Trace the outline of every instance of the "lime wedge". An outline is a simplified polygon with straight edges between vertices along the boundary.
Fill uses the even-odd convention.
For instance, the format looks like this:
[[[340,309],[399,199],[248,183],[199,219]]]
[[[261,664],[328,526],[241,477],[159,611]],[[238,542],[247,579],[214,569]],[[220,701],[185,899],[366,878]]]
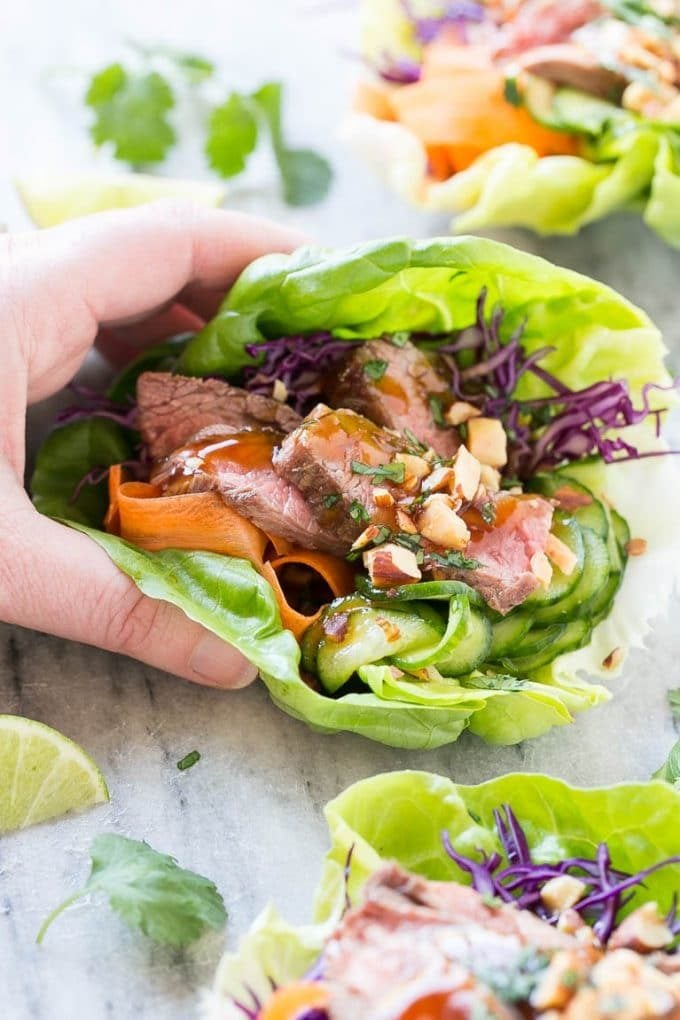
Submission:
[[[132,173],[111,175],[94,174],[72,175],[39,174],[17,179],[15,185],[27,211],[38,227],[49,227],[79,216],[106,210],[131,207],[165,197],[184,198],[203,205],[214,206],[221,204],[225,196],[225,189],[221,184],[202,181],[176,179]]]
[[[17,716],[0,715],[0,833],[22,828],[63,814],[72,810],[82,810],[109,799],[109,793],[103,776],[98,767],[82,748],[57,731],[41,723]]]

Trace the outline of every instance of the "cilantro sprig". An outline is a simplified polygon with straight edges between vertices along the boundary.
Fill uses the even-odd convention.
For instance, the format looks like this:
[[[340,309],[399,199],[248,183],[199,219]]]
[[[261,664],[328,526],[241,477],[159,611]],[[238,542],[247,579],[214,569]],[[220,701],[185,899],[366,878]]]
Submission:
[[[222,898],[212,881],[179,866],[173,858],[155,850],[145,843],[114,834],[104,834],[95,838],[90,851],[92,872],[84,886],[58,906],[47,918],[41,927],[36,940],[40,945],[53,921],[73,903],[98,891],[108,896],[110,905],[131,928],[136,928],[157,942],[177,946],[188,945],[202,935],[207,927],[218,930],[224,925],[227,915]]]
[[[198,94],[207,110],[203,148],[208,166],[224,179],[243,173],[264,132],[268,134],[281,179],[284,200],[290,205],[301,206],[318,202],[327,194],[333,173],[327,161],[314,150],[293,148],[286,141],[283,124],[283,84],[269,81],[251,94],[229,89],[224,102],[214,105],[200,91],[209,79],[213,89],[217,73],[213,63],[200,55],[131,43],[135,58],[127,64],[117,62],[108,65],[91,76],[84,100],[94,115],[89,132],[97,145],[110,144],[115,158],[137,169],[162,163],[179,139],[171,115],[185,93]]]
[[[382,465],[368,465],[356,460],[351,460],[351,473],[370,476],[374,481],[381,480],[389,480],[399,484],[404,483],[406,467],[404,463],[395,461]]]

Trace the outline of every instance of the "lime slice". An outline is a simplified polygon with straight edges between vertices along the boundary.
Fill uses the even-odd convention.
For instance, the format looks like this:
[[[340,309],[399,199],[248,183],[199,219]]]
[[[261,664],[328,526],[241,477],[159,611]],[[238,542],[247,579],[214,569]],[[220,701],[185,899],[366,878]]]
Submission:
[[[63,814],[72,810],[81,810],[110,799],[103,774],[82,748],[57,731],[41,723],[17,716],[0,715],[0,833],[22,828]]]
[[[218,206],[225,198],[225,188],[217,183],[159,177],[150,175],[132,173],[119,175],[90,174],[65,176],[50,174],[33,175],[16,180],[15,185],[28,213],[38,227],[49,227],[79,216],[106,210],[131,207],[165,197],[183,198],[208,206]]]

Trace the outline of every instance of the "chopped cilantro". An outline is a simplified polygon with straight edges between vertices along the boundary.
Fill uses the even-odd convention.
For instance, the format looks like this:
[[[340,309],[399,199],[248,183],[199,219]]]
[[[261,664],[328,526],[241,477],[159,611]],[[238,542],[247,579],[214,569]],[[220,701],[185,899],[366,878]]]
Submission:
[[[497,909],[503,906],[503,902],[500,898],[489,893],[484,893],[481,897],[482,903],[486,906],[491,909]]]
[[[405,437],[411,446],[414,453],[421,454],[428,451],[428,446],[417,438],[415,434],[408,428],[406,428],[402,431]]]
[[[175,97],[166,79],[154,70],[148,73],[130,72],[117,62],[104,68],[92,77],[84,101],[95,112],[95,119],[90,128],[90,134],[97,145],[111,143],[116,158],[134,167],[162,162],[176,140],[175,132],[168,120],[168,112],[175,106]]]
[[[370,518],[369,514],[365,507],[360,502],[353,500],[349,506],[349,514],[352,519],[357,522],[367,522]]]
[[[205,154],[212,169],[225,179],[236,175],[245,170],[247,159],[256,147],[258,136],[258,125],[249,99],[233,91],[224,103],[213,110],[208,121],[208,132],[204,147]]]
[[[420,548],[422,541],[422,537],[418,534],[413,534],[405,532],[400,532],[393,535],[393,541],[397,544],[402,546],[414,552],[422,551]]]
[[[383,465],[373,466],[364,464],[358,461],[352,460],[351,465],[352,473],[371,476],[375,480],[384,479],[392,481],[399,484],[404,482],[405,476],[405,464],[401,462],[393,462]]]
[[[667,697],[671,712],[672,718],[676,728],[680,728],[680,688],[672,689],[667,692]]]
[[[516,77],[510,77],[505,79],[504,84],[504,99],[510,104],[514,106],[520,106],[522,101]]]
[[[444,555],[433,553],[429,553],[429,558],[436,563],[442,566],[448,566],[463,569],[475,570],[480,567],[479,561],[466,557],[461,553],[451,550]]]
[[[487,501],[482,506],[480,510],[481,517],[486,524],[490,525],[494,523],[496,515],[496,507],[493,501]]]
[[[340,499],[340,494],[330,494],[325,496],[323,501],[324,505],[328,510],[336,506]]]
[[[389,338],[392,344],[397,347],[402,348],[410,341],[410,334],[405,331],[398,331],[391,335]]]
[[[199,761],[201,757],[200,752],[194,750],[190,752],[177,762],[177,770],[184,771],[189,769]]]
[[[380,381],[383,377],[388,367],[388,362],[381,359],[366,361],[363,366],[363,373],[369,378],[375,381]]]
[[[429,395],[428,402],[435,425],[440,428],[446,427],[446,423],[444,418],[443,405],[443,401],[441,397],[434,395]]]

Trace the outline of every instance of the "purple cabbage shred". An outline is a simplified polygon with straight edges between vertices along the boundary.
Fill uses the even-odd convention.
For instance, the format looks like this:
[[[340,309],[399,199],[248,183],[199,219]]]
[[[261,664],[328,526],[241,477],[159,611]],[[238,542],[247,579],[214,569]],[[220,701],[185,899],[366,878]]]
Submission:
[[[631,890],[643,885],[646,878],[661,869],[680,862],[680,856],[670,857],[632,875],[613,867],[606,843],[598,845],[596,858],[572,857],[553,864],[534,862],[526,836],[518,820],[509,806],[505,805],[493,813],[504,856],[499,853],[487,854],[481,851],[479,860],[460,854],[454,849],[448,832],[442,831],[442,841],[447,855],[464,871],[470,875],[472,886],[480,893],[532,912],[547,922],[555,924],[558,918],[547,909],[541,899],[541,890],[548,881],[563,875],[572,875],[586,884],[585,894],[574,908],[593,929],[602,944],[606,944],[616,925],[619,913],[632,898]],[[677,897],[674,897],[666,922],[675,936],[680,935],[680,919],[677,915]]]
[[[96,417],[109,419],[127,428],[135,428],[136,424],[137,407],[135,401],[130,397],[126,403],[116,403],[94,389],[72,381],[68,387],[83,403],[65,408],[58,412],[55,418],[55,424],[60,425],[68,424],[81,420]]]
[[[448,0],[441,5],[441,13],[436,16],[420,16],[416,14],[411,0],[401,0],[402,9],[413,26],[416,38],[421,44],[425,45],[433,41],[444,28],[451,27],[457,28],[461,36],[461,41],[465,41],[465,27],[471,23],[482,23],[485,19],[485,11],[483,5],[472,0]]]
[[[307,413],[322,396],[322,382],[325,374],[331,370],[349,350],[351,345],[363,341],[343,340],[335,337],[327,331],[320,331],[307,335],[287,336],[247,346],[246,351],[251,357],[262,359],[260,365],[247,367],[244,371],[244,385],[251,392],[271,396],[276,382],[283,383],[289,396],[288,403],[301,414]]]
[[[652,391],[674,389],[680,381],[675,379],[668,387],[651,383],[642,388],[642,406],[635,408],[626,381],[613,379],[599,382],[580,390],[572,390],[538,363],[555,348],[547,346],[527,355],[521,342],[525,324],[521,323],[505,343],[500,339],[504,312],[497,306],[488,319],[485,312],[487,292],[483,289],[478,299],[475,325],[461,331],[455,339],[438,347],[438,352],[449,373],[452,390],[456,397],[477,406],[484,415],[501,419],[509,440],[508,476],[524,479],[538,471],[597,454],[606,462],[664,455],[666,451],[641,452],[627,440],[612,433],[640,423],[650,415],[654,416],[657,436],[660,431],[661,416],[666,409],[651,409],[649,396]],[[517,399],[513,394],[520,380],[527,373],[533,374],[554,392],[550,396],[534,399]]]

